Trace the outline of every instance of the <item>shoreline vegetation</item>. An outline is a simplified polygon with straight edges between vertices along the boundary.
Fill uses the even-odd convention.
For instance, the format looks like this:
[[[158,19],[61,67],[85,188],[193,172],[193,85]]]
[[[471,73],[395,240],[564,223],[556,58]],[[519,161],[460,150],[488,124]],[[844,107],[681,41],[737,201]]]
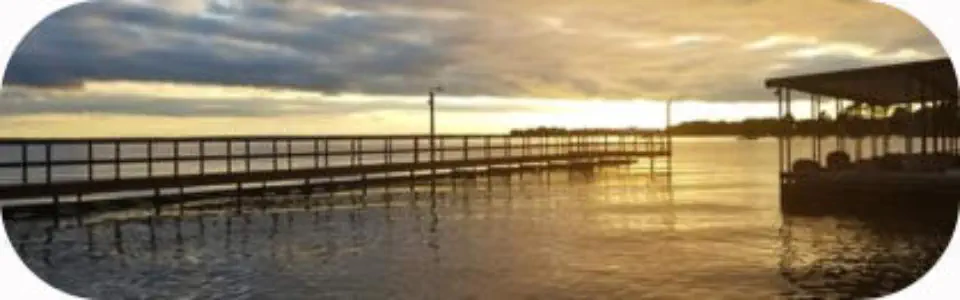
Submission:
[[[943,122],[956,122],[960,121],[944,115],[950,113],[943,109],[923,109],[911,112],[902,108],[886,110],[857,107],[849,107],[835,119],[821,111],[819,120],[807,119],[794,120],[788,115],[784,119],[772,118],[755,118],[738,121],[688,121],[668,127],[669,133],[675,136],[737,136],[749,139],[764,137],[777,137],[792,127],[791,136],[800,137],[823,136],[835,136],[840,135],[850,137],[915,134],[922,134],[926,128],[928,135],[936,132],[935,128],[945,128]],[[520,136],[557,135],[591,133],[638,133],[663,131],[663,129],[637,128],[577,128],[537,127],[510,130],[511,135]]]

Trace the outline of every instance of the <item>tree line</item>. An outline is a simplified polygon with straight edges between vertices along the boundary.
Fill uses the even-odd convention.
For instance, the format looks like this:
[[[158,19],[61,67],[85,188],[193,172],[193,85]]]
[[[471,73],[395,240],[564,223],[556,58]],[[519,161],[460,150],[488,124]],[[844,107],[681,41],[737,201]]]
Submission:
[[[795,136],[831,136],[841,134],[845,136],[856,136],[911,133],[917,135],[921,134],[926,126],[929,135],[960,126],[955,108],[942,107],[929,109],[923,109],[911,112],[903,108],[889,109],[882,109],[864,106],[851,106],[844,110],[834,118],[821,111],[819,119],[805,119],[795,120],[789,115],[782,119],[776,118],[753,118],[740,121],[692,121],[670,126],[669,132],[676,135],[721,136],[750,136],[754,137],[775,136],[788,132]],[[655,131],[650,129],[630,128],[605,128],[569,129],[557,127],[539,127],[535,128],[510,130],[512,135],[554,135],[595,133],[641,133]]]

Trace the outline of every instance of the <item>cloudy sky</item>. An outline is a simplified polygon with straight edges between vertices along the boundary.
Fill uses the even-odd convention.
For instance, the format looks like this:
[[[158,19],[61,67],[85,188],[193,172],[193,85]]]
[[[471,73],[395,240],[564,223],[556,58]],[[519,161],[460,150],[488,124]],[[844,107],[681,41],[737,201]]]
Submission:
[[[857,0],[710,0],[638,1],[616,0],[497,1],[483,0],[173,0],[167,1],[113,0],[81,4],[58,12],[39,24],[14,54],[4,76],[3,108],[0,122],[8,125],[4,135],[43,134],[85,123],[87,133],[121,124],[165,124],[156,131],[203,125],[210,131],[244,127],[261,129],[272,123],[275,131],[307,131],[344,129],[341,123],[364,124],[361,131],[420,130],[425,88],[441,83],[445,88],[442,110],[448,118],[441,128],[453,131],[487,131],[499,124],[503,128],[541,124],[575,126],[655,126],[662,114],[661,101],[670,98],[689,100],[677,107],[680,120],[697,118],[730,119],[775,113],[770,107],[771,94],[761,83],[767,77],[934,58],[946,55],[934,37],[920,23],[894,8]]]

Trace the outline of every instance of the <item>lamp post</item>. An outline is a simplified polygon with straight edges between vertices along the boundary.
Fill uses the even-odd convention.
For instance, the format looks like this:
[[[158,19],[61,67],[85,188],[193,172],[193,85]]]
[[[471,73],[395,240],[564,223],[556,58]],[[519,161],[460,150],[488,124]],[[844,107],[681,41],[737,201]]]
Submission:
[[[430,109],[430,153],[431,175],[431,196],[435,198],[436,188],[436,167],[435,163],[436,157],[436,142],[435,144],[436,136],[435,109],[435,93],[444,91],[441,86],[430,87],[428,92],[429,96],[428,104]]]
[[[435,140],[436,134],[435,111],[435,93],[443,91],[442,87],[437,86],[429,89],[429,98],[428,103],[430,110],[430,140],[431,164],[435,162]]]

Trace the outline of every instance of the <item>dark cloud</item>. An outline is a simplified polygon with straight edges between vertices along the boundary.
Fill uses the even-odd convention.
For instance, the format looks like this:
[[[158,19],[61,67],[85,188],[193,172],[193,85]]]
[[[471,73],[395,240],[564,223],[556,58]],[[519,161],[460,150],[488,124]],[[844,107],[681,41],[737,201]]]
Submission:
[[[361,92],[422,92],[415,82],[425,83],[446,60],[441,53],[423,45],[388,39],[389,35],[397,33],[401,26],[386,19],[331,18],[304,25],[242,19],[244,15],[232,16],[233,21],[208,17],[190,17],[148,7],[106,3],[85,3],[61,11],[40,24],[25,40],[11,60],[5,79],[8,84],[46,85],[75,84],[83,80],[142,80],[234,85],[247,85],[300,88],[335,93],[346,91]],[[402,75],[410,86],[395,83],[391,78]],[[128,44],[131,50],[114,49],[117,44]],[[266,13],[254,14],[260,18]],[[263,24],[245,24],[246,21]]]
[[[71,92],[61,93],[20,88],[6,88],[0,92],[0,99],[3,99],[3,110],[0,110],[0,116],[45,114],[103,113],[117,115],[189,117],[267,117],[281,115],[322,115],[339,116],[355,113],[381,111],[423,112],[427,108],[424,101],[399,100],[395,99],[377,99],[351,102],[340,100],[310,99],[264,99],[260,98],[222,99],[199,99],[168,97],[153,97],[117,95],[107,95]],[[438,106],[440,110],[448,112],[499,113],[506,112],[537,111],[536,107],[521,103],[489,103],[482,105],[459,102],[445,102]]]
[[[223,1],[181,0],[164,2],[113,0],[78,5],[59,12],[41,23],[24,41],[11,60],[5,79],[5,84],[76,85],[86,80],[132,80],[295,88],[341,93],[421,95],[426,87],[439,83],[447,85],[450,94],[571,98],[662,98],[675,97],[730,101],[771,99],[761,82],[766,78],[785,74],[928,58],[944,54],[934,37],[912,18],[891,8],[862,1],[818,0],[787,2],[766,0],[588,1],[560,0],[547,5],[535,0],[498,1],[358,0],[309,1],[305,0],[261,1],[243,0]],[[814,43],[785,43],[757,51],[743,46],[774,36],[786,36]],[[791,57],[793,50],[827,49],[811,57]]]

